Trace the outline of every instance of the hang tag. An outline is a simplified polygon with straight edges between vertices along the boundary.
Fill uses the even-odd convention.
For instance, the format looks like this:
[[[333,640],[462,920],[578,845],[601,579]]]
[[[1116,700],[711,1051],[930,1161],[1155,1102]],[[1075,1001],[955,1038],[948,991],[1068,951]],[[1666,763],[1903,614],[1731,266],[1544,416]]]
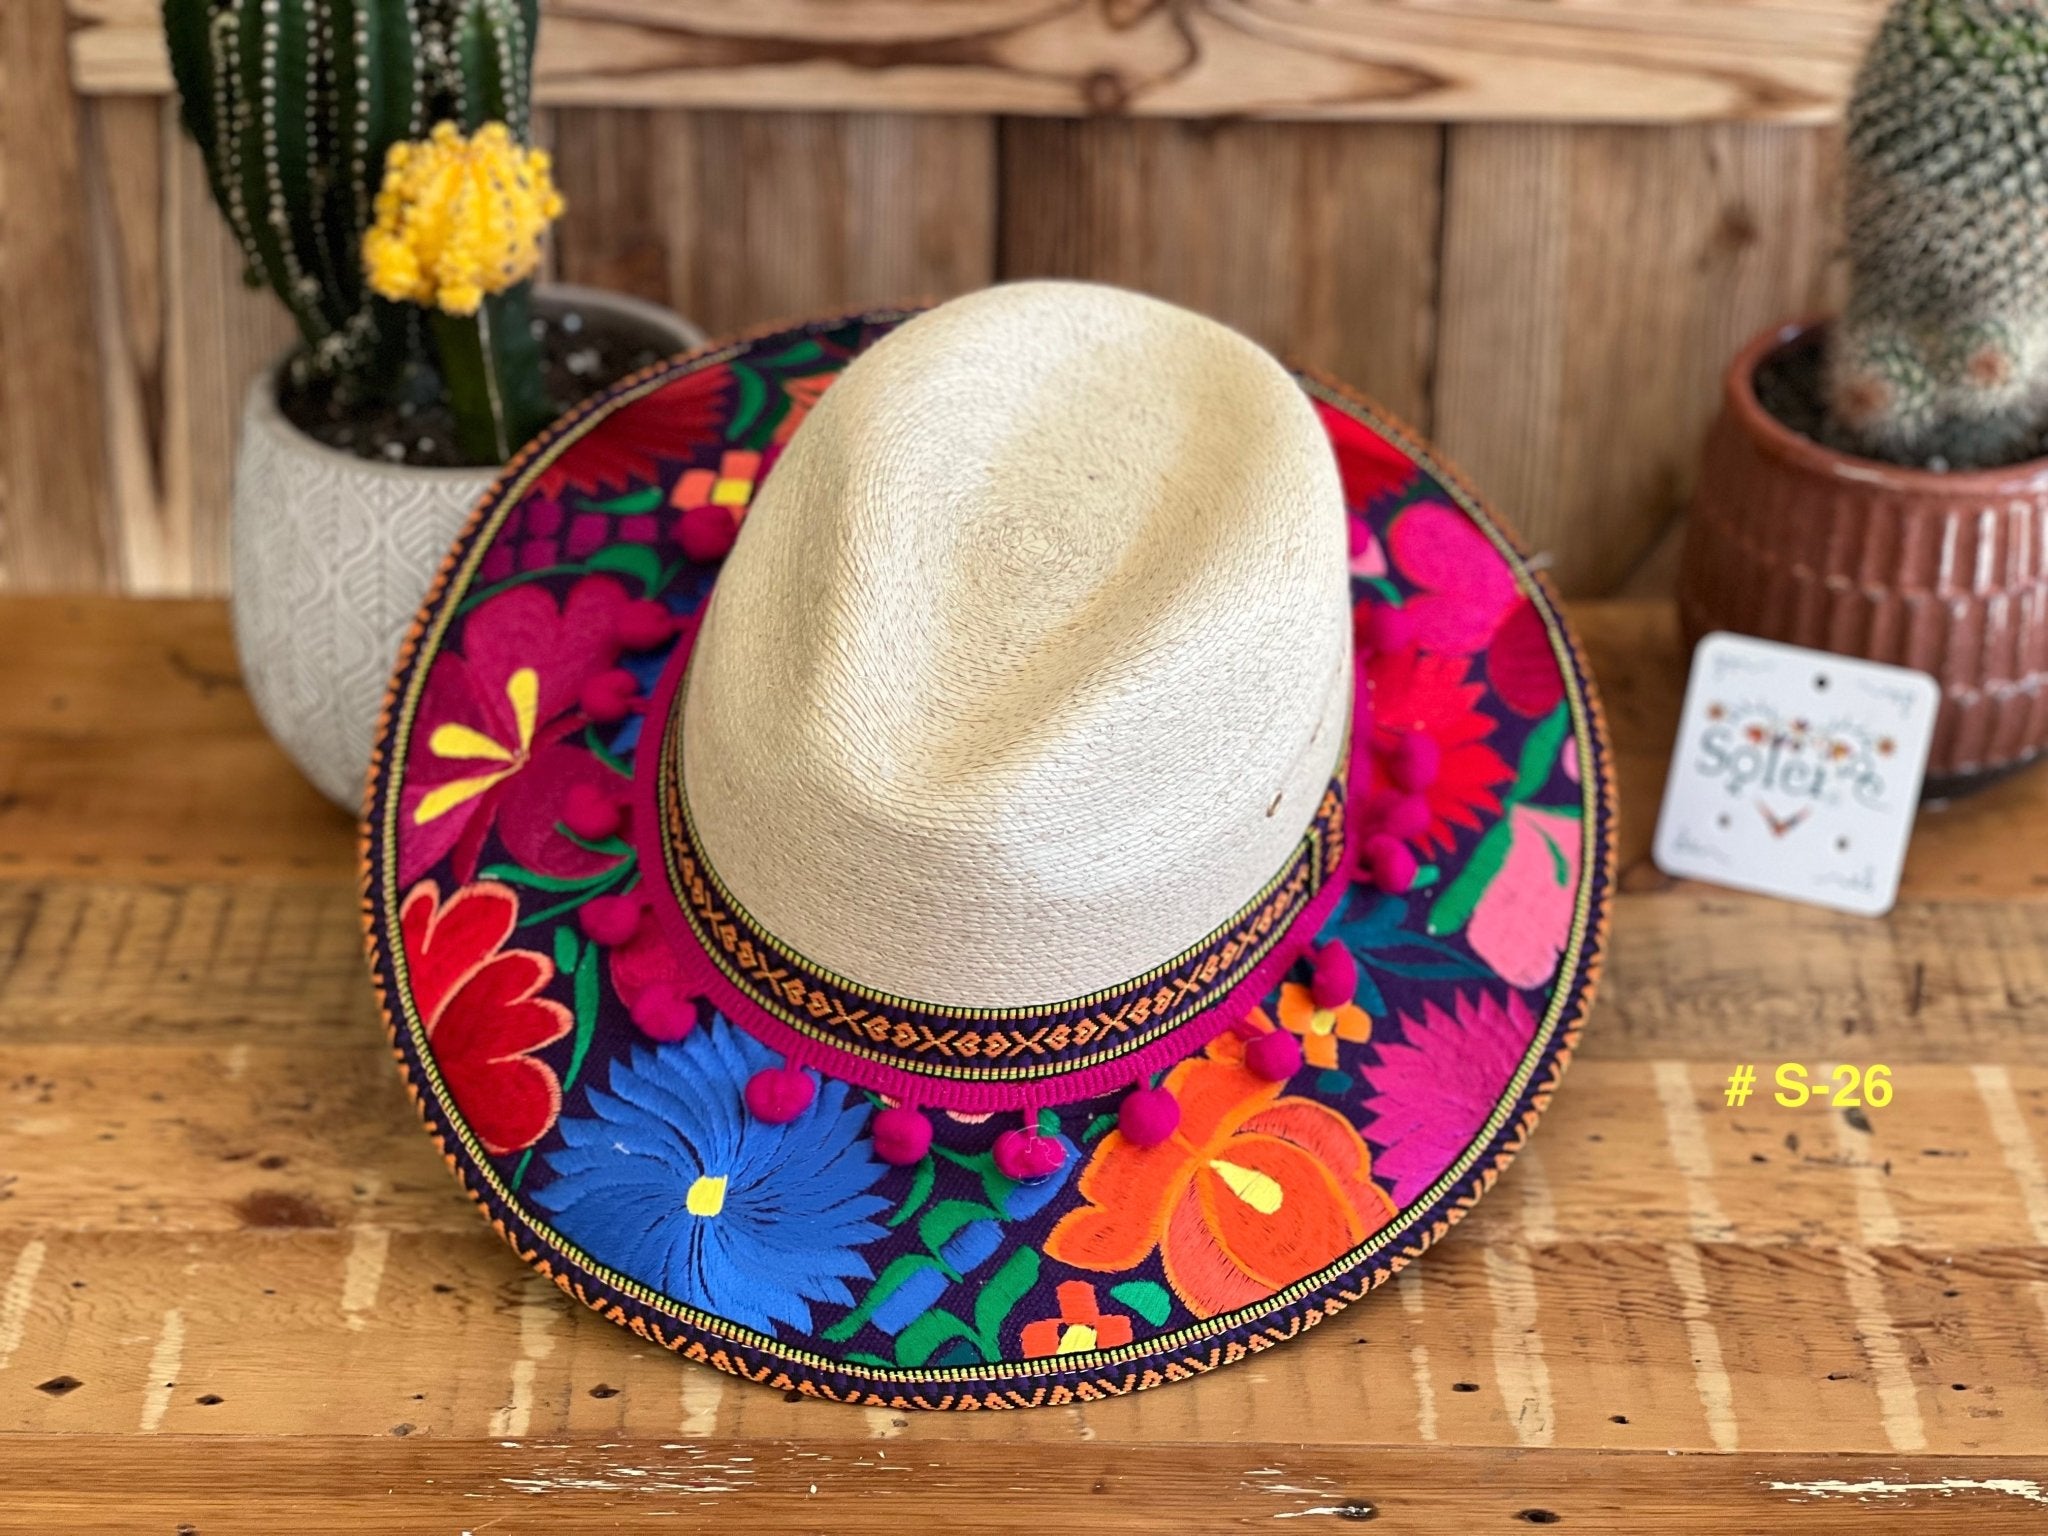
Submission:
[[[1653,848],[1656,864],[1668,874],[1869,916],[1881,915],[1893,906],[1916,810],[1939,700],[1937,683],[1925,673],[1727,633],[1714,633],[1696,648]]]

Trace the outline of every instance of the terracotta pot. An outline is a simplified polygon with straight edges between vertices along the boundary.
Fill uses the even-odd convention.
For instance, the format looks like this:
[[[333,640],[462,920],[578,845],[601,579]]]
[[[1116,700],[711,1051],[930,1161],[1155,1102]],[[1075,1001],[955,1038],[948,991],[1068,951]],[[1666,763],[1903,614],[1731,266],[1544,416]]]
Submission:
[[[379,463],[327,447],[296,429],[277,407],[275,367],[254,381],[246,400],[234,482],[231,612],[244,679],[267,730],[317,789],[352,815],[360,807],[371,744],[396,651],[436,571],[477,500],[498,474],[495,468],[436,469]],[[659,353],[681,352],[702,343],[703,333],[673,312],[624,296],[567,285],[541,285],[535,299],[542,310],[574,308],[642,336]]]
[[[1780,422],[1759,403],[1754,383],[1760,365],[1782,349],[1818,344],[1819,327],[1802,323],[1763,333],[1737,355],[1726,375],[1723,409],[1710,435],[1678,576],[1681,619],[1689,641],[1715,630],[1729,630],[1926,671],[1943,689],[1924,794],[1935,799],[1976,787],[2029,761],[2048,747],[2048,459],[1987,471],[1940,473],[1859,458],[1823,446]]]

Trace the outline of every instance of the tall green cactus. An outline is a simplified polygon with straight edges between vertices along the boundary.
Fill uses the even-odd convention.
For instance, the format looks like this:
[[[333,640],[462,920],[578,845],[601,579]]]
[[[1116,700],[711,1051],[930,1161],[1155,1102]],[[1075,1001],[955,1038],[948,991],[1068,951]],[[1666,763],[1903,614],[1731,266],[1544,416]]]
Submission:
[[[2048,424],[2048,32],[2048,0],[1893,0],[1859,73],[1848,114],[1847,223],[1851,297],[1831,343],[1827,383],[1832,434],[1842,445],[1876,458],[1959,469],[2005,464],[2041,453]]]
[[[270,286],[291,312],[305,343],[292,365],[298,376],[331,379],[369,394],[387,391],[424,345],[416,313],[374,297],[366,287],[359,255],[389,147],[446,118],[472,129],[485,120],[503,120],[522,143],[530,138],[530,84],[538,0],[163,0],[164,23],[185,126],[202,151],[213,194],[248,264],[249,281]]]

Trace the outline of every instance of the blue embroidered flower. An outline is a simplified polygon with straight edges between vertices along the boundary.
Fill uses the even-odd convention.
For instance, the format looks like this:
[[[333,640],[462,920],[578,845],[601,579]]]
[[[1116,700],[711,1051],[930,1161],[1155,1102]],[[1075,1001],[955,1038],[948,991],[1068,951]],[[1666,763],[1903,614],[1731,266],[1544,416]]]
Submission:
[[[567,1239],[667,1297],[772,1335],[780,1324],[810,1331],[812,1303],[852,1304],[847,1282],[873,1274],[858,1249],[886,1235],[873,1218],[888,1207],[872,1190],[885,1173],[863,1133],[868,1110],[839,1083],[826,1081],[810,1110],[788,1125],[769,1125],[749,1116],[741,1096],[748,1077],[778,1058],[720,1016],[678,1043],[638,1050],[611,1066],[607,1091],[589,1090],[590,1115],[559,1122],[564,1146],[545,1155],[553,1177],[532,1195]]]

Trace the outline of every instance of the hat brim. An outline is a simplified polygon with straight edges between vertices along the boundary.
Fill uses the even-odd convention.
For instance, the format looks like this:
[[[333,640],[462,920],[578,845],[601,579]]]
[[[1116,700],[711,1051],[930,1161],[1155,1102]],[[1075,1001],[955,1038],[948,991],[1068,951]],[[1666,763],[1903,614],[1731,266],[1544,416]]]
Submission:
[[[600,726],[582,712],[578,683],[616,657],[618,608],[651,597],[681,618],[702,607],[717,573],[682,554],[676,525],[692,504],[743,505],[804,413],[851,358],[907,316],[893,311],[832,318],[714,346],[646,371],[576,408],[521,454],[481,503],[414,624],[393,680],[369,785],[363,878],[371,964],[402,1071],[447,1162],[515,1251],[572,1296],[652,1342],[776,1388],[871,1405],[974,1409],[1084,1400],[1182,1379],[1288,1338],[1363,1296],[1456,1222],[1513,1156],[1554,1090],[1593,994],[1611,889],[1613,791],[1594,689],[1556,604],[1499,522],[1405,430],[1339,385],[1302,378],[1334,445],[1354,526],[1353,587],[1408,609],[1418,645],[1369,660],[1376,724],[1434,736],[1442,761],[1414,847],[1424,874],[1405,896],[1352,886],[1320,925],[1359,961],[1353,1002],[1318,1010],[1303,975],[1271,987],[1261,1005],[1272,1022],[1301,1036],[1307,1065],[1285,1085],[1256,1078],[1228,1033],[1170,1070],[1182,1124],[1164,1146],[1140,1149],[1117,1133],[1114,1095],[1039,1112],[1069,1152],[1065,1168],[1040,1184],[1013,1184],[993,1167],[989,1117],[938,1115],[932,1155],[905,1169],[875,1160],[863,1134],[879,1100],[833,1081],[787,1126],[750,1120],[740,1094],[769,1051],[708,1007],[686,1039],[655,1042],[632,1021],[631,1002],[674,970],[657,926],[605,945],[579,930],[578,909],[641,878],[631,838],[576,836],[557,818],[575,785],[622,797],[640,753],[640,716]],[[673,641],[620,662],[652,689]]]

